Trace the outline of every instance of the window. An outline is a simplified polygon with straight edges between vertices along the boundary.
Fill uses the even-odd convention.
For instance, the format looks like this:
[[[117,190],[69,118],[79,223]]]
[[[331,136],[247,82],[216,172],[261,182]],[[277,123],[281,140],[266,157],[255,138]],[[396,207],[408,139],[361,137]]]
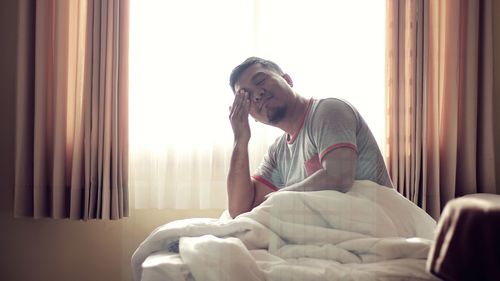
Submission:
[[[228,116],[233,97],[228,81],[230,71],[247,57],[255,55],[276,61],[294,80],[294,88],[305,97],[335,97],[344,98],[356,106],[368,123],[382,148],[385,134],[384,85],[385,1],[284,0],[190,0],[176,1],[154,0],[131,0],[130,19],[130,186],[132,190],[132,205],[136,208],[225,208],[226,202],[225,184],[233,138]],[[251,169],[256,169],[269,145],[281,132],[277,129],[256,123],[251,118],[252,136],[250,145]]]

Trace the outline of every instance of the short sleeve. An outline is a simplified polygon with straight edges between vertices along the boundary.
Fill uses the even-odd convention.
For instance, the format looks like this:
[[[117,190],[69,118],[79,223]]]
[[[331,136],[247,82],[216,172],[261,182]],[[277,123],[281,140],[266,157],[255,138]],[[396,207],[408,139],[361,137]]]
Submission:
[[[277,190],[283,187],[283,180],[279,173],[277,161],[277,144],[278,140],[270,146],[266,155],[265,155],[263,160],[255,172],[251,177],[264,184],[273,190]]]
[[[311,124],[310,135],[317,148],[320,160],[331,150],[342,147],[347,147],[357,151],[356,139],[358,119],[356,114],[352,107],[344,101],[337,99],[325,99],[320,101],[310,123]]]

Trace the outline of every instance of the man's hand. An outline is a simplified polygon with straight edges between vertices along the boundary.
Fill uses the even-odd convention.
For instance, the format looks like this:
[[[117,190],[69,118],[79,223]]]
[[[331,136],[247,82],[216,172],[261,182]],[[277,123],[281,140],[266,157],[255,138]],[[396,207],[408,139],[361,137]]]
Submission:
[[[251,135],[250,127],[248,118],[250,109],[250,94],[246,91],[241,89],[235,94],[235,98],[232,106],[230,106],[230,113],[229,117],[233,131],[235,140],[235,144],[240,142],[244,143],[248,143],[250,139]]]

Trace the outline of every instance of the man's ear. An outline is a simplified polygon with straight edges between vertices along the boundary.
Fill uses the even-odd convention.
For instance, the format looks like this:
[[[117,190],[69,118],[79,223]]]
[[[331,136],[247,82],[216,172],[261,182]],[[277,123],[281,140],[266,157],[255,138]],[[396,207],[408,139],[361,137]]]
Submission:
[[[283,74],[282,76],[285,80],[290,86],[291,87],[293,87],[293,82],[291,78],[288,74],[284,73],[286,74]]]

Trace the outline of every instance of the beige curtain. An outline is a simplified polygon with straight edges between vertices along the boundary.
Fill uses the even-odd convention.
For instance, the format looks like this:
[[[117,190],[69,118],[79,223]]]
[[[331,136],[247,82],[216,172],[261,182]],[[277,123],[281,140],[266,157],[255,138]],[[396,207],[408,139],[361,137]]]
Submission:
[[[90,219],[117,219],[128,216],[128,185],[127,181],[128,125],[128,0],[111,0],[103,1],[81,0],[68,1],[64,0],[29,1],[19,1],[19,22],[17,80],[15,194],[14,213],[16,217]]]
[[[399,192],[422,207],[434,218],[438,218],[445,204],[451,199],[470,193],[495,192],[492,100],[493,96],[492,19],[491,1],[469,0],[460,1],[452,0],[433,1],[423,0],[411,0],[407,1],[387,0],[386,80],[387,107],[387,162],[392,179]]]

